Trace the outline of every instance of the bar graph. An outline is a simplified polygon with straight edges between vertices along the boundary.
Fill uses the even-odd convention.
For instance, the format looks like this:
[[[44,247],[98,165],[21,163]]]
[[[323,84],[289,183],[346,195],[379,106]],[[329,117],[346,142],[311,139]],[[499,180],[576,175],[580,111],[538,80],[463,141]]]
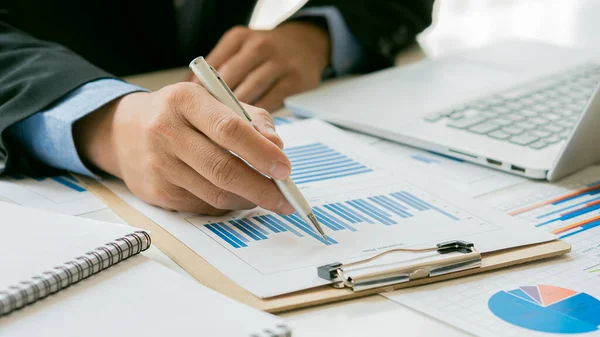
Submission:
[[[344,177],[352,176],[365,173],[372,172],[372,169],[322,143],[312,143],[306,145],[291,147],[284,150],[291,162],[292,166],[291,178],[297,184],[302,184],[327,180]]]
[[[570,237],[600,226],[600,181],[585,184],[585,185],[571,191],[563,191],[557,195],[551,196],[523,207],[518,207],[508,213],[511,215],[526,218],[533,222],[536,227],[544,228],[553,233],[558,235],[562,239]]]
[[[360,228],[356,225],[374,226],[372,225],[393,226],[402,224],[403,220],[417,217],[424,212],[434,212],[452,221],[460,221],[460,218],[407,191],[400,191],[391,193],[352,199],[341,202],[327,203],[313,208],[314,212],[320,223],[330,230],[333,234],[327,236],[327,240],[323,239],[311,226],[306,224],[297,214],[287,215],[267,214],[213,223],[205,223],[200,226],[207,229],[229,247],[238,249],[247,247],[253,243],[268,240],[273,236],[282,234],[294,236],[300,238],[311,238],[327,246],[337,245],[339,242],[334,238],[336,232],[356,232],[370,228],[368,227]]]
[[[27,175],[19,173],[13,173],[4,177],[0,178],[0,195],[5,198],[19,205],[71,215],[80,215],[106,208],[102,201],[95,197],[92,193],[88,191],[73,177],[68,173],[52,176],[39,176]]]
[[[13,180],[20,181],[27,179],[27,178],[32,179],[38,182],[41,182],[49,179],[76,192],[84,192],[87,190],[78,184],[76,179],[68,174],[58,176],[44,177],[32,177],[17,173],[14,173],[9,175]]]

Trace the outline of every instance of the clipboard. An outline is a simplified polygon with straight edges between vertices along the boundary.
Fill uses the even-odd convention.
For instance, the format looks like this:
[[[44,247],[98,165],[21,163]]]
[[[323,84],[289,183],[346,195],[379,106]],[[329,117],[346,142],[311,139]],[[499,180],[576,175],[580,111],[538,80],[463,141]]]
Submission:
[[[389,291],[457,278],[566,254],[571,251],[571,247],[568,243],[558,240],[488,253],[480,254],[477,265],[466,268],[458,268],[451,272],[412,278],[400,283],[385,284],[381,286],[368,287],[364,290],[355,291],[350,287],[341,287],[338,280],[337,286],[327,285],[267,299],[262,299],[249,292],[230,279],[167,231],[128,204],[103,185],[93,179],[76,175],[77,179],[90,191],[98,197],[125,221],[133,226],[151,231],[152,243],[156,246],[201,283],[227,296],[260,310],[276,314],[287,311],[323,304],[352,299]],[[339,266],[321,266],[320,275],[327,269],[330,273]],[[451,244],[456,245],[456,241]]]

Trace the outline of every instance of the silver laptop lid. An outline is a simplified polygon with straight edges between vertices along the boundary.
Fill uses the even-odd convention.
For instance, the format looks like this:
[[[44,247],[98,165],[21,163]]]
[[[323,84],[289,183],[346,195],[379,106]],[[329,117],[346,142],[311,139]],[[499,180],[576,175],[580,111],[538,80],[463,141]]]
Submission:
[[[598,83],[595,92],[590,98],[587,105],[578,122],[572,131],[564,146],[560,152],[552,168],[548,173],[548,180],[553,181],[557,180],[569,174],[593,164],[600,162],[600,83]]]

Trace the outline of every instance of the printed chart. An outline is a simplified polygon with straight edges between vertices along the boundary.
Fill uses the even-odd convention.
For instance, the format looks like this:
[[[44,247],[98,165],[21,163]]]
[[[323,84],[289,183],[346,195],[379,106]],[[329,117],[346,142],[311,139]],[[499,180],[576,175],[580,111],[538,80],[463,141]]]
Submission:
[[[355,175],[372,171],[372,169],[337,151],[328,146],[321,143],[314,143],[305,145],[287,148],[284,151],[290,160],[292,165],[291,179],[298,185],[313,182]]]
[[[500,291],[493,295],[488,302],[489,308],[497,317],[509,323],[525,328],[541,332],[569,334],[597,331],[600,324],[600,301],[589,294],[568,289],[546,285],[539,285],[535,286],[524,286],[508,291]]]
[[[297,214],[281,215],[264,211],[239,212],[236,216],[225,216],[220,218],[194,217],[186,220],[261,273],[269,274],[327,263],[334,259],[350,259],[369,253],[375,247],[393,247],[418,245],[427,242],[443,242],[461,235],[483,233],[501,229],[463,211],[446,200],[442,200],[408,184],[397,183],[386,186],[384,181],[370,180],[371,186],[357,189],[347,188],[341,193],[337,193],[333,200],[313,204],[313,209],[318,219],[325,229],[327,240],[323,239],[312,226],[307,225]],[[265,252],[281,249],[282,245],[286,247],[285,251],[264,260]],[[416,228],[408,232],[406,228]]]
[[[68,174],[46,177],[32,177],[21,174],[13,174],[6,178],[0,179],[0,195],[17,204],[24,206],[47,210],[72,215],[79,215],[106,208],[104,204],[92,194],[79,184],[75,178]]]
[[[387,195],[377,195],[362,199],[356,199],[314,207],[315,214],[321,223],[334,232],[347,230],[351,232],[356,232],[355,224],[378,224],[386,226],[397,225],[404,219],[413,217],[424,211],[434,211],[452,220],[458,221],[460,218],[429,203],[405,191],[391,193]],[[268,214],[223,222],[204,224],[203,226],[211,231],[232,248],[246,248],[251,241],[267,240],[270,235],[280,233],[290,233],[298,237],[303,237],[307,235],[326,245],[333,245],[339,242],[329,235],[327,241],[325,240],[301,219],[297,214],[288,215]]]
[[[474,197],[523,182],[525,179],[511,174],[473,164],[460,159],[414,148],[398,144],[393,142],[380,140],[376,142],[371,146],[385,153],[389,156],[397,160],[399,168],[404,164],[447,183],[458,190],[460,190]]]
[[[482,197],[484,202],[523,221],[523,227],[537,227],[556,234],[572,246],[572,252],[561,259],[519,267],[504,271],[436,285],[386,294],[390,299],[411,307],[474,334],[484,336],[541,336],[545,333],[587,333],[586,336],[600,336],[600,228],[597,224],[600,209],[597,202],[600,195],[600,166],[589,168],[558,183],[527,182]]]

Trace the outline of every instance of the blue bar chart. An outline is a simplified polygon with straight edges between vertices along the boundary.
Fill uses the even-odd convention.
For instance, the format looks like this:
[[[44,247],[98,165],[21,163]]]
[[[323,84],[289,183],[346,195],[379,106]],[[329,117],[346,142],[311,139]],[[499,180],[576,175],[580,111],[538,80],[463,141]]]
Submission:
[[[302,184],[344,177],[356,175],[371,172],[372,169],[337,151],[328,146],[321,143],[314,143],[305,145],[287,148],[284,151],[292,163],[291,179],[297,184]]]
[[[286,233],[298,237],[312,238],[327,246],[337,245],[338,242],[335,237],[335,232],[359,232],[357,224],[372,225],[393,226],[401,224],[403,220],[413,218],[428,212],[435,212],[452,221],[459,221],[460,218],[418,197],[413,193],[404,191],[378,195],[315,206],[313,210],[320,223],[332,232],[332,236],[327,235],[327,240],[323,239],[311,226],[306,224],[297,214],[287,215],[268,214],[220,222],[203,224],[203,226],[220,239],[221,243],[237,249],[247,247],[254,242],[269,240],[270,236]]]
[[[596,227],[600,226],[600,196],[600,182],[593,182],[582,188],[524,207],[514,210],[510,214],[524,217],[533,216],[536,222],[536,227],[542,227],[553,233],[558,235],[562,239],[590,230]]]
[[[66,187],[76,192],[84,192],[87,190],[80,186],[76,179],[68,174],[63,175],[59,176],[45,177],[32,177],[16,173],[14,173],[9,176],[14,180],[19,181],[29,178],[39,182],[45,181],[47,179],[53,180],[61,185]]]

